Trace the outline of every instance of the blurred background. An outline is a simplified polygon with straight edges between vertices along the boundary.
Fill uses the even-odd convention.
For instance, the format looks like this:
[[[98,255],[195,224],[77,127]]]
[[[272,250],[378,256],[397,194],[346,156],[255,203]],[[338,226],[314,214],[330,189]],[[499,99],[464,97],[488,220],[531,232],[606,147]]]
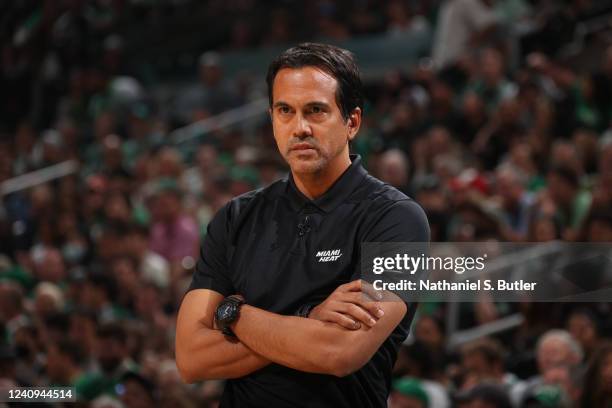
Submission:
[[[0,385],[75,386],[81,407],[215,407],[223,382],[181,383],[173,357],[175,316],[198,256],[199,243],[213,214],[232,197],[283,178],[288,170],[276,150],[268,117],[264,75],[271,58],[299,41],[327,41],[355,52],[362,70],[367,100],[363,126],[353,147],[371,173],[415,198],[427,211],[434,241],[612,242],[612,0],[368,0],[342,1],[168,0],[19,0],[0,3]],[[609,304],[481,303],[475,304],[423,303],[395,368],[390,407],[612,407],[612,321]]]

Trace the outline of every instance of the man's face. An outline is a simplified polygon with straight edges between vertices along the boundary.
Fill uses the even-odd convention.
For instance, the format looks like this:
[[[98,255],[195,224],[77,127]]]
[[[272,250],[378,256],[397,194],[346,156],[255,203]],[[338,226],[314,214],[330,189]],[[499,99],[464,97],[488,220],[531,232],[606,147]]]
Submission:
[[[361,112],[357,107],[348,120],[344,120],[336,100],[337,80],[330,75],[314,67],[304,67],[299,69],[283,68],[277,73],[273,86],[273,103],[270,111],[275,139],[280,152],[289,165],[294,174],[311,174],[341,166],[348,158],[348,141],[353,139],[359,128],[361,116]]]
[[[563,341],[553,338],[544,341],[537,353],[537,359],[540,373],[545,374],[548,370],[559,366],[575,364],[579,362],[569,346]]]

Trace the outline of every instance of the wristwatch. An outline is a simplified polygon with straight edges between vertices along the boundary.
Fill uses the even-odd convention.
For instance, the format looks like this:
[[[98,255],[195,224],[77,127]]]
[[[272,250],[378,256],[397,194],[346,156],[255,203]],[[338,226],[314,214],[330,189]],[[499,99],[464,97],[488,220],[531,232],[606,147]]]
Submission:
[[[239,295],[231,295],[222,300],[219,304],[215,312],[215,319],[217,326],[221,329],[222,333],[228,336],[236,337],[230,327],[230,325],[238,319],[241,307],[245,302],[244,298]]]
[[[308,318],[310,313],[315,306],[316,308],[316,304],[310,303],[308,303],[303,305],[296,311],[294,315],[299,317]]]

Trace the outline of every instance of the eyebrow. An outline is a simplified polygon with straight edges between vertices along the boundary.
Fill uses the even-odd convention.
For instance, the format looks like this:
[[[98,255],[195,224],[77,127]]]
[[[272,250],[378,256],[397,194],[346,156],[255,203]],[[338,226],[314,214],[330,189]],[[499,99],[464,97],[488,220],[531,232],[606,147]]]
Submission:
[[[329,108],[330,105],[328,103],[320,101],[312,101],[314,102],[310,102],[305,105],[307,107],[313,107],[315,106]]]
[[[327,107],[331,106],[327,103],[322,101],[313,101],[305,104],[305,107],[309,107],[318,106],[323,107]],[[289,104],[283,101],[278,101],[273,104],[273,108],[283,107],[286,106],[290,106]]]

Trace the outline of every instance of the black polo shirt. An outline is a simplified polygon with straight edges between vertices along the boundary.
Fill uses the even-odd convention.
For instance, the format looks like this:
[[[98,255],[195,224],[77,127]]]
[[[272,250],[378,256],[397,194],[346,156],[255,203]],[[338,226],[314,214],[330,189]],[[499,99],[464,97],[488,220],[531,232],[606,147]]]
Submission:
[[[304,303],[319,303],[333,292],[339,285],[360,278],[360,243],[365,242],[429,242],[429,229],[426,217],[420,206],[395,188],[373,177],[362,167],[358,156],[351,156],[352,164],[324,195],[314,200],[307,199],[297,188],[291,176],[263,188],[235,198],[219,211],[210,223],[190,289],[202,288],[214,290],[223,295],[242,294],[250,305],[283,315],[292,315]],[[366,365],[356,372],[343,378],[301,372],[274,363],[245,377],[226,381],[221,407],[385,407],[390,388],[391,372],[400,346],[407,336],[416,305],[409,306],[407,315]]]

